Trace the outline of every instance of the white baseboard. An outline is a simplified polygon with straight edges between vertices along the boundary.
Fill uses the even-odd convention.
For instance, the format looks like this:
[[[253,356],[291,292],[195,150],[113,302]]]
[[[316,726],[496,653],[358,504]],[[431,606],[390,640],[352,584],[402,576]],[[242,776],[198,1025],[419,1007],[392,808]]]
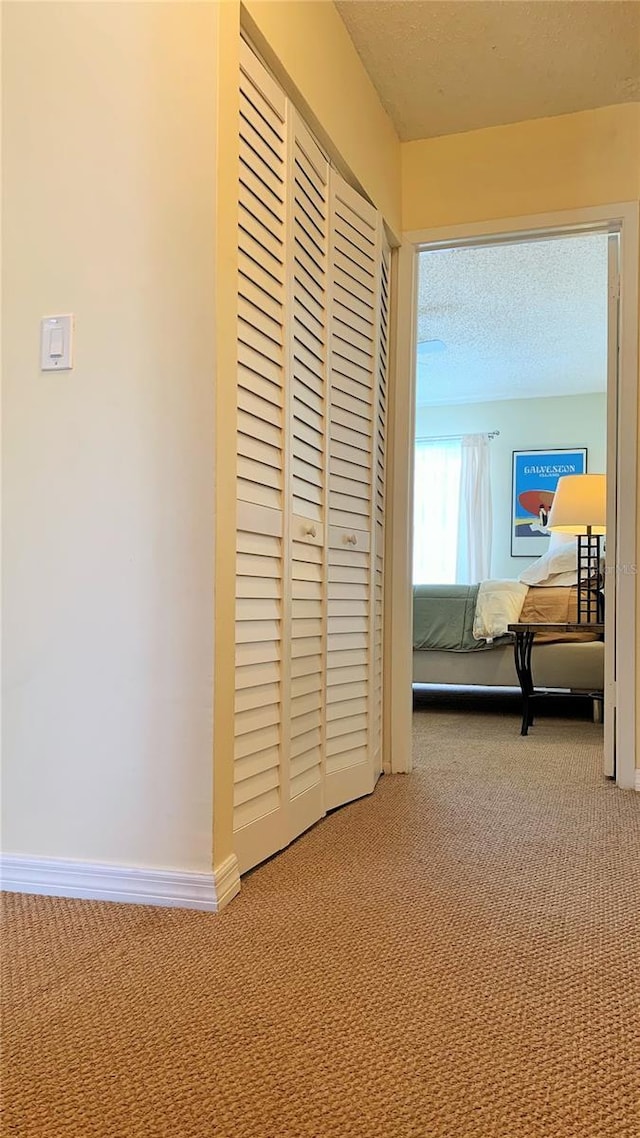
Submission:
[[[635,790],[640,792],[640,769],[636,769],[635,774]]]
[[[217,902],[217,911],[222,909],[239,893],[241,885],[238,859],[234,853],[214,868],[214,880]]]
[[[72,860],[2,855],[0,859],[0,885],[4,891],[43,895],[184,908],[218,912],[239,892],[240,882],[236,856],[229,857],[212,872],[187,872],[112,864],[90,863]]]

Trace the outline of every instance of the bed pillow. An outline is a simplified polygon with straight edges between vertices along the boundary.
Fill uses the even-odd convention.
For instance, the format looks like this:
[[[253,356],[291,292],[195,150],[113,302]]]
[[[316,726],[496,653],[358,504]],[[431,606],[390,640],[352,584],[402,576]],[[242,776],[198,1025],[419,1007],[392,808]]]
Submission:
[[[567,586],[576,585],[578,580],[577,561],[577,540],[575,536],[561,533],[552,533],[548,550],[531,565],[519,575],[519,581],[530,586]]]
[[[529,589],[523,584],[512,580],[488,580],[480,583],[477,596],[473,627],[473,638],[479,640],[485,640],[490,643],[496,638],[507,634],[508,625],[519,620],[522,607]]]

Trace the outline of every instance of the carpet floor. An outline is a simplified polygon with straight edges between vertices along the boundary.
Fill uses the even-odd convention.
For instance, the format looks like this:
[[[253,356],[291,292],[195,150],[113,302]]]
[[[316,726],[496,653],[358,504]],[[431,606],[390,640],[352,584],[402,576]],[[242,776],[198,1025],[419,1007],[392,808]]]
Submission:
[[[619,791],[601,776],[602,728],[586,720],[541,716],[529,738],[520,738],[516,704],[476,700],[462,716],[452,704],[425,697],[415,711],[415,774],[383,778],[373,796],[333,813],[279,856],[246,877],[240,897],[221,915],[14,895],[5,900],[3,1011],[4,1134],[24,1138],[468,1138],[637,1138],[640,1133],[640,795]]]

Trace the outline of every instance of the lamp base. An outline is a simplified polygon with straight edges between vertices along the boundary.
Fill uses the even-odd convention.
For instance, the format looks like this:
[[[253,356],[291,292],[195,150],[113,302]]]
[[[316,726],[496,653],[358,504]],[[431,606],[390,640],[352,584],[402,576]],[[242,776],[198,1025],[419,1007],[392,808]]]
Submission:
[[[603,600],[600,574],[601,536],[589,533],[585,535],[579,535],[577,539],[578,551],[578,581],[577,622],[585,624],[603,622]]]

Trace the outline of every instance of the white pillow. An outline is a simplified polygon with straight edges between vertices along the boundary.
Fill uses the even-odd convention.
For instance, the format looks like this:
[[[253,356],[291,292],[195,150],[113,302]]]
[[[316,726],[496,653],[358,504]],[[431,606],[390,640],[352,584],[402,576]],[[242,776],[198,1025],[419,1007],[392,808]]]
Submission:
[[[480,583],[476,603],[473,628],[473,639],[484,639],[490,642],[495,638],[507,634],[508,624],[519,620],[528,589],[524,584],[511,580],[488,580]]]
[[[569,586],[577,584],[578,579],[577,562],[577,540],[575,536],[561,533],[551,533],[548,551],[520,574],[519,581],[530,586]]]

